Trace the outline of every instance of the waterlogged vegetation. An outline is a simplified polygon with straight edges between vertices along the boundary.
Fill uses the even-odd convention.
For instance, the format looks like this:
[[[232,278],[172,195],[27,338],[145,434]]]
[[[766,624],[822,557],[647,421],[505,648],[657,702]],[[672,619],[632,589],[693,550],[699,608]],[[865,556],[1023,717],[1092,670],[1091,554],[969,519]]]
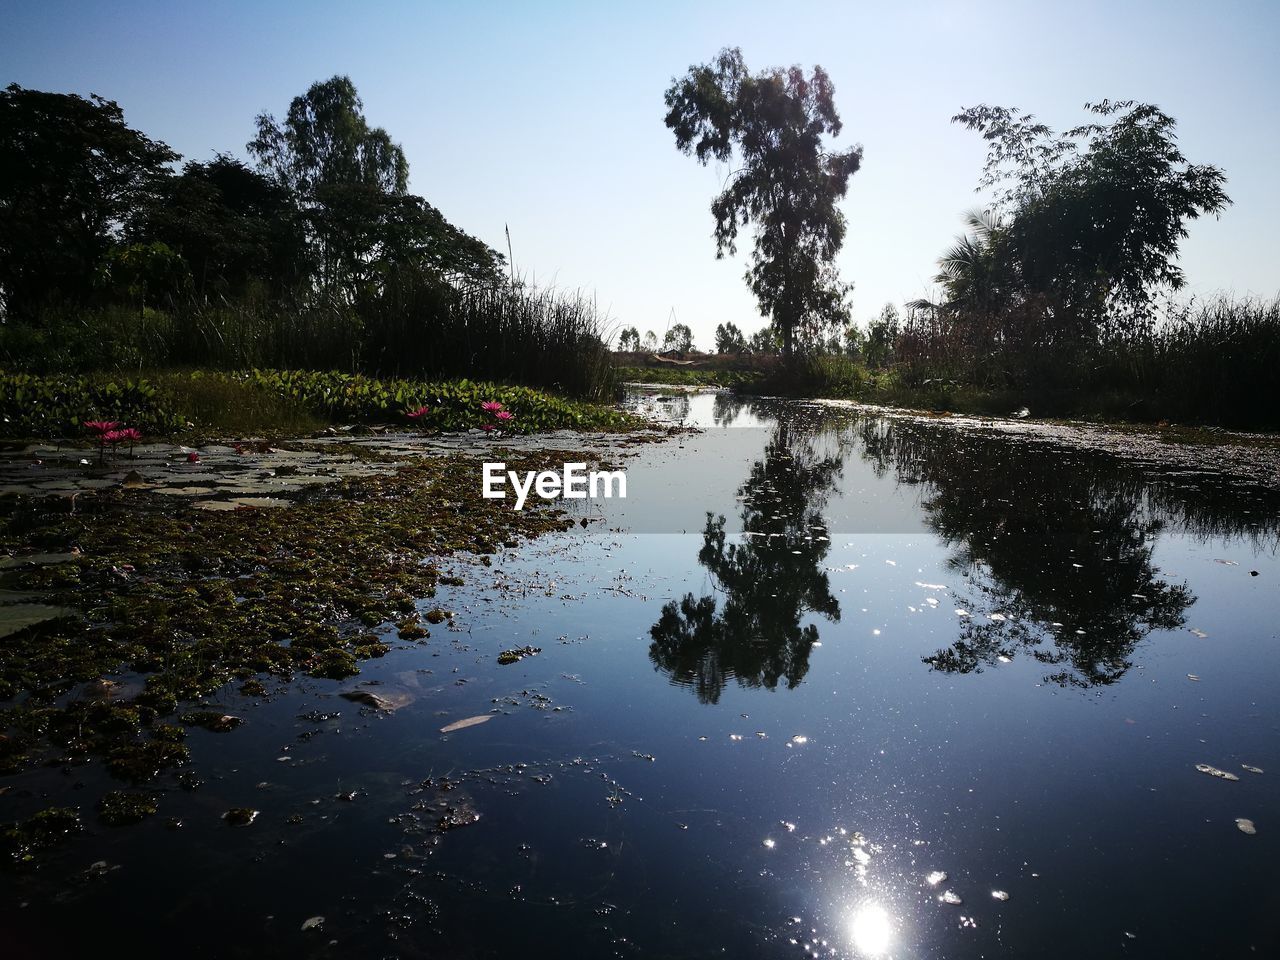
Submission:
[[[6,588],[66,606],[66,614],[8,636],[0,652],[0,701],[7,703],[1,720],[0,771],[11,774],[51,760],[73,767],[99,762],[113,778],[144,785],[164,775],[188,789],[197,784],[185,727],[230,733],[244,718],[220,711],[178,709],[234,684],[247,697],[266,695],[263,680],[286,681],[297,672],[339,681],[359,674],[362,661],[386,655],[389,640],[425,641],[450,615],[437,607],[420,612],[415,602],[462,581],[442,573],[436,564],[458,551],[484,557],[541,532],[565,529],[571,522],[552,508],[515,512],[464,493],[479,473],[479,462],[455,457],[428,459],[379,476],[344,482],[303,498],[287,510],[206,511],[179,508],[145,491],[116,488],[101,492],[70,513],[55,499],[7,501],[2,545],[16,562],[5,572]],[[100,817],[115,826],[154,813],[154,795],[111,791],[100,800]],[[18,862],[28,861],[37,845],[53,842],[55,831],[40,820],[13,826],[7,853]],[[514,458],[516,465],[538,467],[550,460]]]
[[[459,380],[437,382],[379,378],[332,372],[254,370],[246,373],[186,372],[161,373],[151,378],[120,379],[104,375],[0,374],[0,436],[11,439],[86,437],[95,441],[96,435],[85,424],[105,421],[126,425],[150,439],[205,436],[266,434],[284,436],[313,431],[326,424],[390,424],[422,430],[459,431],[495,423],[483,404],[498,403],[511,414],[499,424],[506,433],[565,429],[618,430],[637,425],[634,419],[608,405],[567,399],[532,388]]]

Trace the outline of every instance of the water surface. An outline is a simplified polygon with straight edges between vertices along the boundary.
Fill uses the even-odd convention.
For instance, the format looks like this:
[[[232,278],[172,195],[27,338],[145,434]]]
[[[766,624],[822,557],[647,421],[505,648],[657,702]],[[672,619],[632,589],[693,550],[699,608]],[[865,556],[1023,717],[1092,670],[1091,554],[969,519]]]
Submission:
[[[591,523],[481,563],[450,561],[469,585],[437,598],[457,614],[425,644],[402,643],[349,682],[301,679],[264,703],[228,691],[217,704],[248,721],[230,736],[192,730],[188,741],[206,782],[195,792],[162,787],[162,815],[129,829],[100,828],[55,850],[35,875],[5,878],[0,916],[12,956],[55,956],[108,935],[149,955],[161,947],[186,956],[395,956],[774,957],[1268,956],[1280,944],[1278,634],[1279,510],[1272,494],[1205,472],[1171,471],[1048,443],[806,404],[642,392],[631,404],[701,428],[627,459],[628,499],[575,505]],[[101,792],[95,768],[47,768],[6,784],[34,808]],[[398,708],[380,711],[337,696],[362,684]],[[261,810],[251,827],[229,828],[219,817],[230,806]],[[501,667],[498,652],[528,644],[542,652]],[[488,721],[442,735],[451,722],[484,714]],[[1239,778],[1208,776],[1201,763]]]

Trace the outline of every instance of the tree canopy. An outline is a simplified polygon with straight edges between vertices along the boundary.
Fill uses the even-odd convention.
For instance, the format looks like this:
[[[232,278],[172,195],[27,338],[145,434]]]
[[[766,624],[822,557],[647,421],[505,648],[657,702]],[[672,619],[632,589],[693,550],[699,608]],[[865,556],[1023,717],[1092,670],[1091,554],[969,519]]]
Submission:
[[[1178,148],[1174,119],[1152,104],[1104,100],[1084,108],[1099,119],[1076,127],[1060,136],[1018,109],[982,105],[964,110],[952,119],[983,136],[990,146],[980,186],[996,191],[992,211],[969,217],[973,233],[942,261],[942,279],[952,302],[981,302],[1004,311],[1031,297],[1040,301],[1043,313],[1064,336],[1088,337],[1105,325],[1128,327],[1149,322],[1151,297],[1161,289],[1179,290],[1186,281],[1176,261],[1189,221],[1208,214],[1218,215],[1229,203],[1222,169],[1190,163]]]
[[[834,86],[820,65],[807,77],[799,66],[750,74],[738,48],[724,49],[712,63],[692,66],[684,77],[675,79],[666,93],[666,125],[674,132],[678,149],[702,163],[738,161],[725,189],[712,203],[718,257],[735,253],[740,229],[754,228],[752,263],[745,276],[764,316],[769,317],[782,336],[785,352],[790,355],[798,332],[815,338],[848,320],[847,297],[850,287],[839,280],[833,261],[843,242],[847,223],[836,203],[846,195],[849,177],[861,167],[862,149],[859,145],[839,153],[828,150],[823,137],[839,135],[842,125],[834,105]]]
[[[91,298],[98,269],[130,213],[154,194],[178,155],[162,142],[151,139],[126,124],[119,104],[103,98],[29,90],[13,83],[0,94],[0,296],[6,316],[33,318],[41,307],[53,301],[80,305]]]
[[[663,349],[681,352],[687,352],[693,349],[693,334],[691,329],[688,325],[681,323],[676,323],[667,330],[663,339]]]
[[[383,128],[369,126],[363,114],[363,104],[351,79],[345,76],[337,76],[312,84],[305,94],[293,98],[283,123],[267,112],[256,117],[257,135],[247,146],[249,152],[266,171],[301,195],[314,195],[320,187],[337,184],[363,184],[390,194],[405,194],[410,166],[402,149]]]

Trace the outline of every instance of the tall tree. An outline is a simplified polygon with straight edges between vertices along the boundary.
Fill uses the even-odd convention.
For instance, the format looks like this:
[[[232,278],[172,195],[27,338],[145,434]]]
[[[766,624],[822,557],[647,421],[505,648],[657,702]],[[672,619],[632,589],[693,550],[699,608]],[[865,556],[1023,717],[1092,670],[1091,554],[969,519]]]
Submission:
[[[168,173],[167,164],[179,157],[168,146],[129,127],[118,104],[95,95],[90,97],[30,90],[13,83],[0,94],[0,303],[6,316],[32,318],[50,299],[79,304],[92,298],[96,274],[130,212],[150,196]]]
[[[676,323],[666,331],[663,341],[663,349],[684,353],[693,349],[693,336],[691,328],[687,325],[682,323]]]
[[[839,153],[827,150],[823,136],[837,136],[843,127],[834,105],[834,88],[826,72],[818,65],[807,78],[799,66],[750,74],[738,48],[725,49],[709,64],[692,66],[683,78],[675,79],[666,93],[666,125],[674,132],[678,149],[704,163],[738,161],[725,189],[712,204],[718,258],[735,252],[739,229],[752,226],[755,234],[752,263],[745,276],[763,315],[769,317],[782,336],[785,355],[791,356],[797,332],[813,336],[848,321],[847,295],[850,287],[840,282],[833,261],[843,242],[847,223],[836,203],[846,195],[849,177],[859,169],[863,155],[860,145]]]
[[[312,84],[306,93],[293,99],[282,124],[267,112],[257,116],[257,135],[246,147],[262,168],[306,198],[323,186],[337,184],[361,184],[376,187],[386,193],[403,194],[407,189],[409,166],[403,150],[382,127],[370,128],[364,116],[362,102],[350,77],[338,76]]]
[[[953,120],[981,134],[990,146],[980,187],[996,190],[995,211],[1003,216],[1003,226],[992,220],[981,233],[982,244],[966,254],[1000,253],[1003,265],[977,255],[972,266],[953,259],[958,284],[947,284],[964,299],[976,293],[974,279],[990,281],[993,266],[1000,267],[1004,286],[1013,272],[1024,294],[1044,303],[1043,314],[1058,337],[1084,341],[1109,324],[1126,331],[1151,323],[1150,303],[1156,290],[1180,288],[1186,282],[1176,260],[1190,220],[1219,213],[1229,204],[1223,171],[1215,166],[1191,164],[1178,148],[1175,120],[1152,104],[1105,100],[1084,108],[1101,119],[1075,127],[1061,136],[1018,109],[982,105],[961,111]]]
[[[290,190],[228,155],[220,154],[208,163],[188,162],[181,175],[166,181],[152,202],[140,207],[125,233],[132,242],[161,242],[179,253],[187,263],[195,295],[242,295],[251,284],[260,284],[275,293],[294,287],[306,272],[298,209]]]
[[[730,353],[734,354],[746,352],[747,347],[745,338],[740,328],[731,322],[718,325],[715,332],[715,344],[716,352],[721,354]]]

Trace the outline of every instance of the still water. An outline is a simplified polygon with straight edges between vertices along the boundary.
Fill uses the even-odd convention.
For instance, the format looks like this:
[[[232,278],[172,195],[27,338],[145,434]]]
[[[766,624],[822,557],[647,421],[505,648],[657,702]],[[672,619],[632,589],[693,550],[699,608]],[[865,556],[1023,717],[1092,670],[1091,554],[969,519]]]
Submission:
[[[1070,957],[1275,956],[1280,942],[1280,507],[1273,495],[1203,472],[1178,473],[1050,443],[812,405],[636,393],[631,405],[701,429],[627,458],[628,499],[579,505],[589,524],[480,563],[453,562],[468,585],[440,598],[456,611],[453,627],[366,664],[353,682],[303,679],[265,702],[227,694],[218,704],[248,721],[232,735],[190,731],[205,784],[165,796],[162,816],[128,829],[98,829],[55,850],[35,875],[0,878],[7,956],[61,956],[73,946],[113,944],[143,956],[660,957]],[[20,789],[65,803],[69,774],[53,768],[25,776]],[[231,830],[220,817],[231,806],[261,810],[251,827]],[[337,695],[355,686],[383,697],[383,711]],[[499,667],[498,652],[529,645],[541,653]],[[482,716],[486,721],[440,733],[455,721]],[[86,768],[70,776],[97,787]]]

